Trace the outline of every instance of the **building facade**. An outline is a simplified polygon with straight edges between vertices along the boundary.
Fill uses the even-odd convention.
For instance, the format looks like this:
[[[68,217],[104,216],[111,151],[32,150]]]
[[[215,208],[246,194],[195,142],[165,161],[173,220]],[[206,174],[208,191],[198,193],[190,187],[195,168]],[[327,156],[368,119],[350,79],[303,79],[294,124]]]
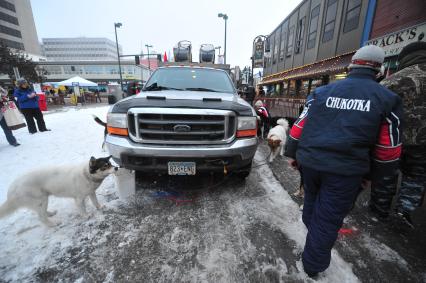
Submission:
[[[27,53],[34,55],[41,55],[41,50],[34,21],[30,0],[0,0],[0,42],[11,48],[24,51]]]
[[[63,61],[59,62],[47,61],[36,61],[37,68],[44,71],[44,82],[57,82],[65,80],[75,76],[79,76],[92,81],[96,82],[101,85],[105,85],[113,82],[118,84],[120,80],[119,69],[117,61]],[[126,60],[121,62],[122,78],[124,84],[131,81],[135,81],[146,82],[151,74],[147,66],[142,65],[136,66],[134,60]],[[10,78],[4,74],[0,76],[0,83],[7,85],[10,85]]]
[[[119,69],[117,61],[45,61],[41,61],[36,64],[46,72],[45,76],[45,80],[49,82],[56,82],[68,79],[75,76],[79,76],[92,81],[102,84],[106,84],[110,82],[119,82],[120,77],[119,74]],[[146,82],[150,75],[148,68],[142,65],[136,66],[134,60],[126,60],[121,62],[121,66],[123,82],[138,80],[139,81]]]
[[[396,59],[402,47],[415,40],[426,40],[426,1],[421,0],[305,0],[286,17],[269,35],[270,55],[265,61],[264,76],[260,84],[267,87],[269,95],[263,99],[272,110],[272,115],[297,117],[306,97],[318,86],[346,77],[349,63],[354,52],[360,47],[367,44],[375,44],[383,48],[386,53],[385,66],[389,72],[396,69]]]
[[[392,1],[386,0],[377,0],[374,19],[370,27],[366,27],[371,30],[367,41],[364,40],[363,44],[373,44],[382,48],[385,52],[385,66],[388,74],[395,72],[397,67],[397,58],[403,47],[415,41],[421,40],[426,42],[426,1],[422,0],[409,0],[411,1],[397,0]]]
[[[49,61],[69,61],[92,60],[97,60],[95,61],[103,60],[107,61],[110,60],[117,60],[117,54],[116,43],[106,38],[93,38],[80,37],[76,38],[42,38],[42,46],[43,54],[47,59]],[[122,54],[122,49],[119,45],[120,54]]]

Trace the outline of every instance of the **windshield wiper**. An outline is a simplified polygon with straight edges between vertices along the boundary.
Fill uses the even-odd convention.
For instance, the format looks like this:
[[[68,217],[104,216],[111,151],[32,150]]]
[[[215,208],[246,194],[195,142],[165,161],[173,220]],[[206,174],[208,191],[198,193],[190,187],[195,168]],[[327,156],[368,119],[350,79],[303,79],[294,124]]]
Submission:
[[[193,87],[195,88],[185,88],[185,90],[195,91],[199,91],[212,92],[219,92],[219,91],[207,88],[203,88],[199,87],[197,88]]]
[[[154,83],[144,89],[146,91],[154,91],[171,90],[176,90],[183,91],[184,89],[170,87],[162,86],[157,85],[157,83]]]

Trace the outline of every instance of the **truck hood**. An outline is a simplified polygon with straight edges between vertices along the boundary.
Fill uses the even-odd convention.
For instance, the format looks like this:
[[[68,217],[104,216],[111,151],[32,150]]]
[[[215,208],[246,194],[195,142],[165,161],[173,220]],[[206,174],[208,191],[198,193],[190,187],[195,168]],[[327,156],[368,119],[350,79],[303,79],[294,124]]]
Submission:
[[[234,111],[240,116],[255,116],[255,113],[252,107],[245,101],[240,98],[236,95],[231,93],[201,92],[202,91],[185,91],[165,90],[163,91],[145,91],[135,96],[129,97],[118,102],[112,107],[111,112],[116,113],[126,113],[130,108],[139,107],[177,108],[213,109]]]
[[[225,101],[233,101],[238,98],[235,94],[231,93],[213,92],[191,91],[163,90],[165,91],[145,91],[138,94],[135,98],[145,98],[148,96],[153,97],[165,97],[166,99],[187,100],[203,100],[203,98],[211,99],[212,98],[219,98]]]

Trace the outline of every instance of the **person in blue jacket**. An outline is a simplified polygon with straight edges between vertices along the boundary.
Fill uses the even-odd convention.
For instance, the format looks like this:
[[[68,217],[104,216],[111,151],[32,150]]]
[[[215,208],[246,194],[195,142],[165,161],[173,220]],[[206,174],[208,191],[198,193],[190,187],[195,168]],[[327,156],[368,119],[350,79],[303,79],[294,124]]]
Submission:
[[[384,51],[379,47],[372,45],[360,48],[354,55],[349,66],[349,74],[347,78],[316,89],[307,99],[305,109],[290,131],[285,155],[289,157],[289,163],[294,167],[300,166],[303,178],[305,193],[302,219],[308,230],[302,258],[303,267],[308,276],[313,277],[328,268],[331,258],[331,250],[336,240],[344,219],[353,206],[360,188],[366,181],[365,177],[368,173],[372,180],[386,176],[393,176],[398,168],[398,164],[401,152],[401,129],[402,103],[399,96],[376,82],[375,78],[379,72],[385,56]]]
[[[14,90],[14,95],[17,99],[18,104],[21,111],[25,118],[30,134],[33,134],[37,132],[37,129],[34,120],[34,118],[37,122],[38,129],[40,132],[49,131],[46,127],[43,115],[39,107],[38,101],[38,97],[34,91],[30,87],[28,83],[25,79],[19,79],[17,82],[18,87]]]

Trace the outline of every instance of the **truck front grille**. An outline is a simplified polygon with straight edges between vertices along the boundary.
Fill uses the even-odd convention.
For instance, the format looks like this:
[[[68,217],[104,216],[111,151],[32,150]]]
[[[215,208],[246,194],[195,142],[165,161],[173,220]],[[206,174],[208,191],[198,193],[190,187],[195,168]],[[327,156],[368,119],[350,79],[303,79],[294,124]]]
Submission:
[[[235,114],[231,111],[204,109],[148,108],[133,108],[128,111],[129,123],[129,130],[131,138],[136,142],[145,143],[170,144],[213,144],[228,143],[235,137],[236,121]]]

